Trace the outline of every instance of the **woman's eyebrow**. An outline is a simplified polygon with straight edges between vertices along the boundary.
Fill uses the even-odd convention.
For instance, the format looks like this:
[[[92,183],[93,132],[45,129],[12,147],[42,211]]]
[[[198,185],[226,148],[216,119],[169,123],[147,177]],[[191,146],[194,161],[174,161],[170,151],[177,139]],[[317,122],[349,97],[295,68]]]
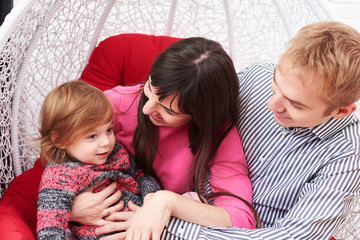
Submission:
[[[152,81],[148,80],[149,82],[148,87],[150,91],[151,93],[152,91],[151,86],[151,82]]]
[[[183,113],[177,112],[176,112],[173,110],[165,106],[160,103],[161,108],[162,107],[167,111],[175,115],[178,115]]]

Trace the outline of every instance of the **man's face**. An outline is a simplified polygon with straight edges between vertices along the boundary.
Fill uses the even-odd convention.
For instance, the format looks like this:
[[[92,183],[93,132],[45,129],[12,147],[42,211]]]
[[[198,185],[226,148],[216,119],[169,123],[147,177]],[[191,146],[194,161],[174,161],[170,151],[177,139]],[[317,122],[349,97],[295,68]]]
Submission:
[[[331,118],[331,115],[325,115],[326,111],[329,107],[325,100],[320,96],[321,87],[321,83],[319,79],[305,79],[305,85],[301,80],[296,72],[292,67],[291,62],[287,59],[283,59],[275,70],[274,77],[271,86],[274,95],[269,100],[267,106],[269,110],[273,112],[274,119],[280,126],[287,127],[313,127],[325,122]]]

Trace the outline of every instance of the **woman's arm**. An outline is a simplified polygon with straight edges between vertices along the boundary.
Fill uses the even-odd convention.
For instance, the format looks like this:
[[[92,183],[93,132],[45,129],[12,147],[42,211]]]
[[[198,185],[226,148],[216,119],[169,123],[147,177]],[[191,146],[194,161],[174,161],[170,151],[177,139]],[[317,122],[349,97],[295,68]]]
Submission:
[[[232,226],[231,218],[225,209],[200,202],[178,194],[164,190],[148,194],[145,198],[144,206],[137,210],[133,218],[130,226],[126,232],[126,240],[131,239],[154,239],[152,240],[160,239],[161,234],[171,215],[172,216],[191,222],[205,226],[220,227],[228,227]]]
[[[230,196],[216,196],[211,204],[215,205],[207,205],[174,193],[167,191],[160,191],[153,194],[149,194],[145,197],[144,206],[137,210],[127,231],[127,239],[138,239],[140,235],[147,239],[151,237],[154,239],[158,239],[171,215],[187,221],[206,226],[223,227],[233,226],[245,228],[255,228],[255,221],[252,209],[241,200]],[[238,133],[235,126],[221,144],[210,167],[211,174],[209,179],[211,184],[211,191],[215,193],[223,191],[232,193],[244,199],[250,204],[252,203],[252,189],[250,180],[249,180],[247,167]],[[108,225],[98,229],[103,235],[105,228],[108,233],[117,229]],[[113,239],[109,237],[103,239]]]
[[[255,222],[254,213],[251,207],[252,203],[252,186],[249,178],[248,169],[243,150],[241,141],[236,127],[233,128],[224,139],[217,152],[210,166],[209,185],[206,187],[207,191],[214,193],[227,192],[235,195],[241,199],[230,196],[222,195],[215,196],[214,201],[210,203],[223,208],[228,212],[231,217],[232,221],[234,227],[243,228],[248,228],[250,229],[255,228]]]
[[[140,208],[129,204],[130,209],[136,211],[133,217],[130,221],[130,225],[126,233],[126,240],[131,239],[146,239],[159,240],[164,228],[171,216],[174,216],[178,218],[205,226],[222,227],[228,227],[232,226],[231,218],[225,209],[200,202],[196,200],[165,190],[154,193],[150,193],[146,195],[143,207]],[[119,224],[114,223],[98,228],[95,234],[100,235],[120,230],[119,229]],[[125,233],[119,233],[117,234],[101,238],[102,240],[121,239],[125,239]],[[108,219],[112,221],[117,221],[120,213],[116,213],[111,215]]]
[[[198,200],[183,196],[173,192],[164,190],[154,193],[150,200],[152,205],[158,205],[162,204],[162,207],[171,210],[171,215],[183,220],[205,226],[218,227],[232,227],[232,222],[230,216],[224,208],[200,202]],[[150,205],[150,203],[146,204]]]

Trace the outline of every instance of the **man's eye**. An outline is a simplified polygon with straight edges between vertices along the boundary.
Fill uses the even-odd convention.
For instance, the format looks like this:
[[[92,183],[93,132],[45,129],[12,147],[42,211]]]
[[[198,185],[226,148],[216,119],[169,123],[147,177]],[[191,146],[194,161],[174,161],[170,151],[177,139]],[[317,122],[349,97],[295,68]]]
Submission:
[[[291,102],[290,101],[291,106],[297,109],[301,109],[303,108],[299,106]]]

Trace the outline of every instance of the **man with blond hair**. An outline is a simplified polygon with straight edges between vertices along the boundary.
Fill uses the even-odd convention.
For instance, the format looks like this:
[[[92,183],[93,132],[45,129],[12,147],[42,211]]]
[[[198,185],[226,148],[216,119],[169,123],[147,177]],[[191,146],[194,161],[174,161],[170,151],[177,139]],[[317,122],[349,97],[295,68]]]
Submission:
[[[262,227],[257,229],[220,228],[203,227],[172,218],[163,233],[163,239],[264,239],[268,240],[295,239],[329,239],[334,231],[344,220],[350,210],[349,205],[360,192],[360,120],[354,112],[360,96],[360,34],[350,27],[338,22],[320,22],[305,26],[298,33],[280,59],[278,65],[270,64],[255,64],[239,72],[241,106],[238,126],[241,137],[253,187],[253,204],[261,219]]]

